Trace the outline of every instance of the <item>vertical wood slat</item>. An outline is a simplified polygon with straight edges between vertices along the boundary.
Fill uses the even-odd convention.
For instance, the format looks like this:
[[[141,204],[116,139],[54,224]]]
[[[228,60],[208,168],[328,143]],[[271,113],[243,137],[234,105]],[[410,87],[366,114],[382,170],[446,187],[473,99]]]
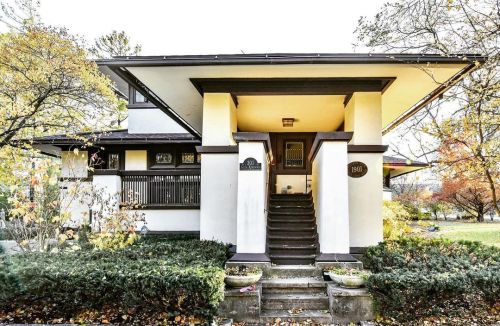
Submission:
[[[121,180],[122,192],[122,203],[133,201],[142,206],[146,206],[150,205],[155,206],[199,206],[200,200],[200,183],[201,179],[200,175],[192,175],[188,174],[184,175],[167,175],[164,174],[160,175],[123,175]]]

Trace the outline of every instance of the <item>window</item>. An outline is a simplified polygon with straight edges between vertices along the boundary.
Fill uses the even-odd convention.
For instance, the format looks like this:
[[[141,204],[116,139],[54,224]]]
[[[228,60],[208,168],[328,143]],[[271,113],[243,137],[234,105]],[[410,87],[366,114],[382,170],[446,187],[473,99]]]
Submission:
[[[111,153],[109,154],[108,155],[108,169],[115,170],[119,170],[120,162],[118,153]]]
[[[141,93],[136,90],[134,90],[134,103],[147,103],[148,101]]]
[[[173,156],[171,153],[163,152],[161,153],[156,153],[155,158],[155,164],[173,164]]]
[[[201,153],[198,153],[197,156],[197,163],[200,164],[201,164]]]
[[[183,152],[181,155],[181,163],[184,164],[194,164],[195,162],[195,154],[191,152]]]
[[[289,141],[291,142],[286,142],[285,147],[285,167],[303,167],[304,165],[304,144],[303,142],[295,141]]]

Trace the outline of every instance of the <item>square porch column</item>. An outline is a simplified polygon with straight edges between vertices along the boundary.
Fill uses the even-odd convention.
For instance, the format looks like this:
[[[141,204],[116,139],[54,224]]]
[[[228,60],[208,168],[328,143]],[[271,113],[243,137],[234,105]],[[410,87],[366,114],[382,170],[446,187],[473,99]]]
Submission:
[[[310,157],[313,168],[313,182],[312,186],[315,205],[320,251],[321,255],[315,260],[320,261],[343,260],[349,252],[350,243],[349,234],[349,195],[347,169],[348,160],[347,147],[347,143],[352,138],[352,133],[340,132],[331,132],[327,133],[321,132],[317,135],[312,147]]]
[[[231,261],[252,262],[269,262],[269,258],[266,253],[267,217],[267,202],[269,173],[269,163],[272,159],[270,140],[268,133],[241,132],[243,133],[235,133],[233,137],[239,144],[238,164],[237,219],[237,240],[236,255],[231,258]]]
[[[236,109],[230,93],[205,93],[203,99],[203,133],[202,146],[197,146],[197,152],[201,154],[201,187],[200,210],[200,239],[215,240],[232,244],[236,243],[236,213],[238,170],[237,171],[238,148],[231,134],[237,130]]]

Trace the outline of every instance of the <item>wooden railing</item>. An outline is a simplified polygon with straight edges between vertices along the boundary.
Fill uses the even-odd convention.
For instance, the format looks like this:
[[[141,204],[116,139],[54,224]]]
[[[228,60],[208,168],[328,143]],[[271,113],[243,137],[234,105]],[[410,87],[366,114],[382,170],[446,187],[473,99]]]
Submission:
[[[147,171],[121,171],[121,194],[123,203],[133,203],[145,208],[195,208],[199,208],[200,202],[200,183],[201,179],[199,170],[154,171],[149,170]]]

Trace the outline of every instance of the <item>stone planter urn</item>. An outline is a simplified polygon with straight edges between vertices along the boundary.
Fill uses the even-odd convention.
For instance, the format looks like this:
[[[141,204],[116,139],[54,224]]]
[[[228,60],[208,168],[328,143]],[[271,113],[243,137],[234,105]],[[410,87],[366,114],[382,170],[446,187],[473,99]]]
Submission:
[[[230,275],[226,275],[225,278],[225,283],[231,287],[236,288],[240,288],[244,287],[249,286],[258,282],[262,276],[262,272],[258,273],[260,274],[252,274],[244,276]]]
[[[252,267],[248,267],[243,265],[241,266],[227,268],[225,272],[225,278],[224,280],[227,285],[234,288],[240,288],[244,287],[249,286],[258,282],[262,276],[262,271],[258,268]]]
[[[347,288],[360,288],[365,286],[367,277],[369,276],[369,273],[361,270],[357,270],[353,269],[353,270],[336,269],[328,271],[329,277],[336,283],[342,287]]]

